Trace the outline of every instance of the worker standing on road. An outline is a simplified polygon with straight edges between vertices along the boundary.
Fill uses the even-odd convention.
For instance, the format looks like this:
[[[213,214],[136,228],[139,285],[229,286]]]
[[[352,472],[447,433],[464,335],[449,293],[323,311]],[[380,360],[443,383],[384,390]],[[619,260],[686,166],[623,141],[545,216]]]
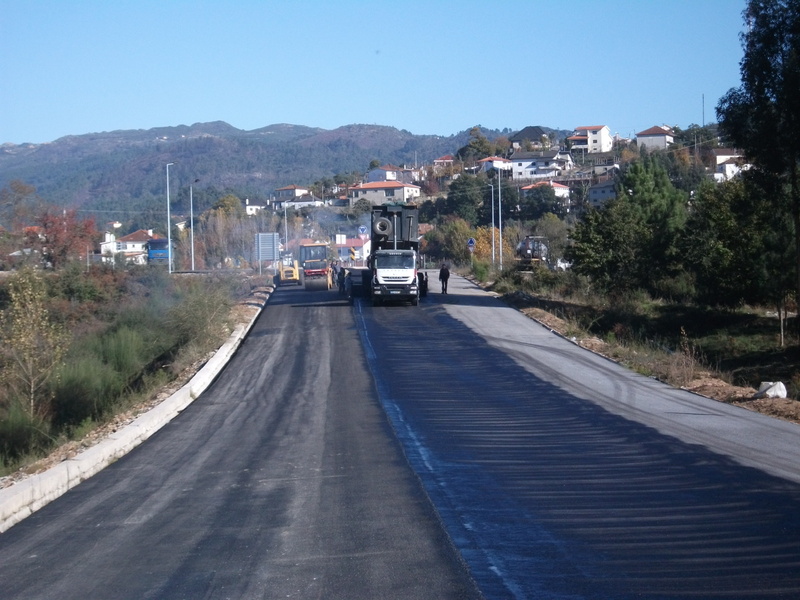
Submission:
[[[441,290],[442,294],[447,294],[447,286],[450,274],[449,269],[446,263],[443,263],[440,269],[439,275],[439,279],[441,283]]]

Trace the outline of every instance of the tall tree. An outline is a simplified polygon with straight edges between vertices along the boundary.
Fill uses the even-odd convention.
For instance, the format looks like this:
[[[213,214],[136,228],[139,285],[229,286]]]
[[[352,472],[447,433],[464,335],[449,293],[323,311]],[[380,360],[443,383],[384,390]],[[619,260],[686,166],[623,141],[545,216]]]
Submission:
[[[794,243],[795,289],[796,297],[800,300],[800,171],[798,167],[800,160],[800,78],[800,4],[795,0],[750,0],[743,14],[747,26],[741,37],[744,53],[740,66],[742,86],[730,90],[718,103],[717,114],[721,129],[737,147],[741,148],[754,166],[784,181],[788,187],[794,228]]]
[[[638,288],[647,290],[655,295],[676,296],[678,282],[685,279],[679,242],[686,216],[685,196],[673,187],[664,169],[647,155],[638,162],[631,164],[621,179],[619,187],[619,197],[599,210],[590,210],[583,221],[577,225],[573,236],[574,244],[567,253],[575,271],[590,277],[608,291],[621,291]]]
[[[450,186],[447,197],[446,212],[466,221],[471,227],[475,226],[478,220],[479,209],[483,203],[483,194],[484,188],[488,189],[488,187],[483,179],[472,175],[466,175],[454,181]]]
[[[683,268],[679,246],[679,241],[686,218],[687,195],[675,189],[670,180],[667,172],[654,157],[643,157],[641,161],[631,164],[622,177],[620,185],[622,193],[635,207],[635,211],[645,230],[642,237],[637,241],[641,249],[637,260],[641,262],[640,271],[643,276],[640,286],[659,295],[665,293],[670,294],[671,281],[680,275]]]
[[[44,418],[49,414],[51,397],[48,387],[64,357],[68,347],[68,334],[59,326],[51,320],[46,304],[46,286],[39,271],[26,267],[17,273],[9,283],[10,306],[0,315],[0,324],[2,328],[2,345],[3,367],[0,374],[8,390],[12,392],[13,397],[20,401],[31,419]]]
[[[748,191],[743,180],[735,180],[718,186],[710,183],[701,187],[694,199],[685,232],[684,253],[695,279],[698,300],[712,306],[736,307],[745,302],[762,302],[765,282],[758,265],[764,253],[762,224],[756,196]]]

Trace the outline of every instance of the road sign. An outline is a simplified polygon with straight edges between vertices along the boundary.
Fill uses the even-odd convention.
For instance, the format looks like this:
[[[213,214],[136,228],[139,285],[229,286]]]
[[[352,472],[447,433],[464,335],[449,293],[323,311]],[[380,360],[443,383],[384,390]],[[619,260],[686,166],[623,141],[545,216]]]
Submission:
[[[360,227],[359,225],[358,231],[360,235],[365,235],[367,232],[367,227],[363,225],[361,225]]]
[[[473,249],[474,249],[476,242],[474,238],[469,238],[467,242],[467,244],[468,248]]]

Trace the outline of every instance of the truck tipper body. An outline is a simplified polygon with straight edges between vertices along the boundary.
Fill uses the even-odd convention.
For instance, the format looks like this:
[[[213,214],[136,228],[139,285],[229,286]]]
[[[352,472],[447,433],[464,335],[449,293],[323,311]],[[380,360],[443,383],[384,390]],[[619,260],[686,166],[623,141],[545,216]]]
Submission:
[[[370,292],[374,306],[387,302],[409,302],[413,305],[418,305],[420,294],[420,286],[418,281],[417,266],[419,244],[418,231],[418,209],[415,205],[397,204],[373,207],[371,218],[371,251],[369,262],[371,277]]]

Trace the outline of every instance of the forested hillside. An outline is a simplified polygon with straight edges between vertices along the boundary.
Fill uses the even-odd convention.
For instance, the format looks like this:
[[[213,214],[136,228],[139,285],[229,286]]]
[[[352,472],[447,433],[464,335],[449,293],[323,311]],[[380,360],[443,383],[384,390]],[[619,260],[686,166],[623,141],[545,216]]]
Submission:
[[[162,212],[166,189],[165,165],[172,162],[170,183],[172,197],[179,207],[188,203],[188,187],[193,184],[195,206],[202,211],[227,192],[258,202],[269,198],[275,188],[293,184],[304,185],[339,174],[364,171],[373,159],[385,164],[408,165],[428,163],[444,154],[453,153],[469,139],[468,131],[449,137],[417,135],[390,127],[373,125],[350,125],[331,130],[284,124],[274,125],[250,131],[239,130],[222,121],[184,126],[98,133],[64,137],[47,144],[0,145],[0,190],[15,180],[34,186],[40,198],[49,204],[94,213],[98,221],[125,220],[132,214],[144,216]],[[491,137],[512,133],[483,130]],[[0,225],[6,216],[0,212]]]

